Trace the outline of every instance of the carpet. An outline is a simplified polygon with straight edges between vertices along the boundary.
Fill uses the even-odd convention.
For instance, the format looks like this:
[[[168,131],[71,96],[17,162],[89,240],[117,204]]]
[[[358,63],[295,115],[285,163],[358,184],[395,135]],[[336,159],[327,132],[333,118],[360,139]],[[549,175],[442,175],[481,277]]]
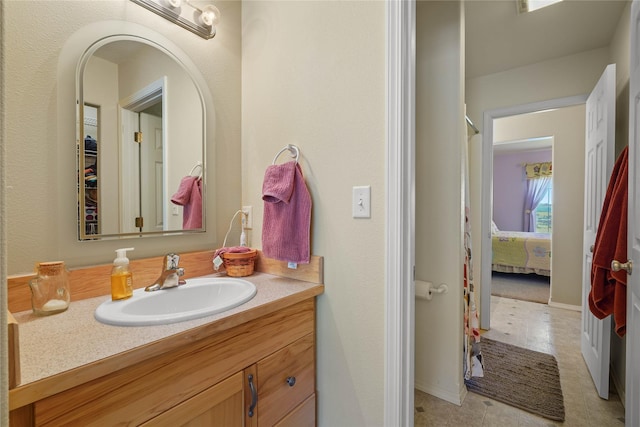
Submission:
[[[486,338],[482,337],[480,342],[484,367],[484,378],[473,377],[465,382],[469,391],[473,392],[552,420],[564,421],[565,415],[564,406],[557,361],[553,355],[537,352]]]
[[[496,296],[521,300],[547,304],[550,296],[550,279],[549,277],[532,274],[520,274],[492,272],[491,294]]]

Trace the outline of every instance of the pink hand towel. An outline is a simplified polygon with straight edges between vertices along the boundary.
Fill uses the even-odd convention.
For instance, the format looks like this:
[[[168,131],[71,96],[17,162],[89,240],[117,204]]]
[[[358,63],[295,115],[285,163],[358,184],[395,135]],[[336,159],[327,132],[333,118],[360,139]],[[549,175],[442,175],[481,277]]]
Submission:
[[[295,161],[282,164],[269,166],[266,171],[263,186],[264,211],[262,237],[262,250],[266,257],[288,262],[303,263],[309,263],[310,253],[311,198],[300,167]]]
[[[183,229],[197,229],[202,228],[202,198],[201,187],[202,183],[200,177],[194,176],[185,176],[181,181],[178,190],[171,198],[171,202],[184,207],[183,212]]]
[[[252,249],[248,247],[240,246],[236,246],[232,247],[224,247],[217,249],[214,253],[213,258],[214,260],[217,256],[221,256],[225,253],[243,253],[250,252]]]

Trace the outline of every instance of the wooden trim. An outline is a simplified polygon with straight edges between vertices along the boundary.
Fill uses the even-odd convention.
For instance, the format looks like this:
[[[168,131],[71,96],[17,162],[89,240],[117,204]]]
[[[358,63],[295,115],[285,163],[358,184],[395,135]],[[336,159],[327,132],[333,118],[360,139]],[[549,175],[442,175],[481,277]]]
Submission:
[[[256,261],[255,270],[273,275],[320,284],[324,282],[323,272],[324,266],[324,258],[320,256],[311,256],[309,264],[297,264],[295,269],[288,268],[288,262],[268,258],[263,255],[262,251],[258,251],[258,255]]]
[[[35,424],[34,407],[33,403],[25,406],[11,410],[9,413],[9,425],[19,427],[34,426]]]
[[[111,294],[110,279],[112,264],[101,265],[69,269],[69,277],[71,300],[76,301]],[[28,283],[36,274],[15,276],[8,277],[8,306],[10,311],[15,313],[31,309],[31,294]],[[161,273],[164,256],[129,261],[134,274],[133,279],[134,288],[144,287],[152,283]],[[185,278],[197,277],[214,273],[212,265],[213,250],[181,254],[180,265],[185,268]]]
[[[69,276],[71,300],[76,301],[111,294],[110,284],[111,264],[100,265],[70,269]],[[287,269],[287,263],[266,258],[258,251],[255,270],[260,272],[319,284],[323,283],[323,257],[312,256],[310,264],[298,264],[297,270]],[[29,275],[12,276],[8,278],[8,307],[10,311],[15,313],[31,309],[31,293],[27,282],[36,276],[33,274]],[[133,285],[135,289],[147,286],[157,279],[161,272],[163,263],[163,256],[155,257],[129,261],[133,275]],[[215,273],[212,264],[214,250],[180,254],[180,264],[185,270],[185,279],[207,275]]]
[[[16,387],[20,382],[20,360],[19,337],[18,323],[10,312],[8,312],[7,326],[8,328],[8,348],[9,376],[8,381],[9,385],[9,389]]]

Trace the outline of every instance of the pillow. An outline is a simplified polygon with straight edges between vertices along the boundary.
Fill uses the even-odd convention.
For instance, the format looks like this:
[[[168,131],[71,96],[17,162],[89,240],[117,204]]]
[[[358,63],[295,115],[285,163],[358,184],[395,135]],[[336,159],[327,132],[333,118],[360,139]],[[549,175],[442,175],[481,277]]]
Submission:
[[[499,230],[494,221],[492,219],[491,224],[491,233],[494,234],[498,232],[499,232]]]

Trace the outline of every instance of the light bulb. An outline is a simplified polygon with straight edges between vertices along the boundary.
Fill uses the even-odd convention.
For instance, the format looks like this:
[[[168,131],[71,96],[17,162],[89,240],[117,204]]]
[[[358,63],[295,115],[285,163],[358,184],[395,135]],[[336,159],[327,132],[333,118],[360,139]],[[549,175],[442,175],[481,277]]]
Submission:
[[[219,21],[220,12],[215,6],[211,5],[207,5],[202,9],[200,17],[201,22],[206,26],[211,27],[217,24]]]

